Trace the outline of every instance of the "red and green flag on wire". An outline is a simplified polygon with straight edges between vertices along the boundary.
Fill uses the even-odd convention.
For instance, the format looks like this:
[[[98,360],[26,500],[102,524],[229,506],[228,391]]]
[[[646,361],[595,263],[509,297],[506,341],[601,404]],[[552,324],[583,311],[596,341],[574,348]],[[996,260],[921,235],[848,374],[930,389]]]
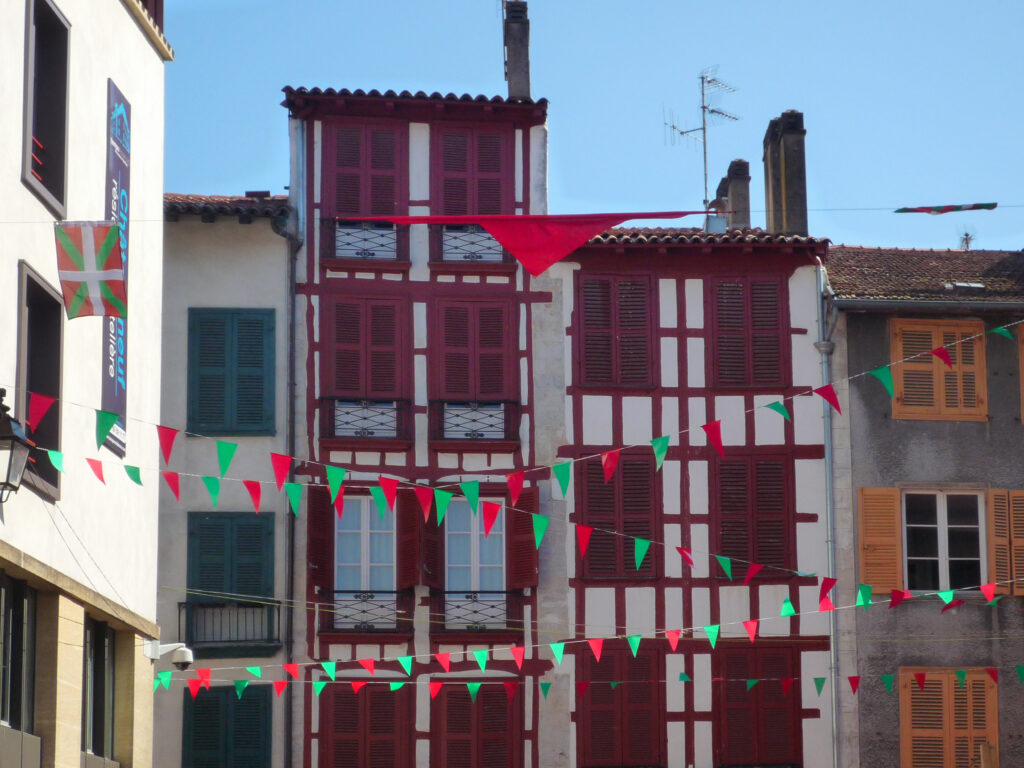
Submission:
[[[993,210],[997,207],[997,203],[977,203],[975,204],[945,205],[935,206],[905,207],[894,210],[895,213],[924,213],[935,215],[953,212],[976,210]]]
[[[127,316],[127,303],[123,256],[120,243],[120,229],[112,222],[59,222],[55,224],[55,234],[58,268],[66,312],[69,319],[87,316],[110,316],[123,318]]]

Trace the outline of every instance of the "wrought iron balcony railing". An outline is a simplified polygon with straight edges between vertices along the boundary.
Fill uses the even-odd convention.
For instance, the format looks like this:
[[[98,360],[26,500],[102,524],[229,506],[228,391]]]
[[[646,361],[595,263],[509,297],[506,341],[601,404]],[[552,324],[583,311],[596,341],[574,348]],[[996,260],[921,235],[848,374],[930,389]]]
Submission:
[[[401,439],[407,436],[407,430],[409,405],[408,401],[391,401],[347,400],[331,398],[325,398],[326,404],[324,411],[324,437],[333,437],[379,439]]]
[[[476,225],[447,225],[440,228],[440,246],[441,260],[446,261],[476,263],[500,263],[506,261],[505,251],[499,243],[484,229]]]
[[[371,261],[395,261],[404,257],[407,230],[387,222],[368,222],[334,221],[329,219],[324,221],[324,255],[336,258],[353,259],[361,259]]]
[[[507,402],[433,402],[434,426],[433,432],[435,439],[456,440],[497,440],[510,441],[518,439],[519,417],[519,403]]]
[[[434,621],[443,623],[443,631],[463,631],[478,632],[501,631],[523,631],[523,596],[521,591],[479,591],[475,592],[459,591],[436,592],[434,598]]]
[[[333,603],[320,605],[320,632],[350,632],[354,633],[393,632],[403,632],[412,630],[412,606],[411,593],[391,591],[367,590],[363,591],[333,591]]]
[[[189,601],[179,603],[179,637],[189,646],[195,648],[219,646],[262,645],[275,645],[280,643],[280,606],[238,602],[209,602]]]

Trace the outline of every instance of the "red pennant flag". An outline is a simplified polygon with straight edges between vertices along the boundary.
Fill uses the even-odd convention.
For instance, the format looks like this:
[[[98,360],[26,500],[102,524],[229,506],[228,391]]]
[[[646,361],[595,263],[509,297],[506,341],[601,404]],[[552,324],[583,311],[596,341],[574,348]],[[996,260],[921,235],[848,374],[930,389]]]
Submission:
[[[277,697],[281,697],[280,696],[287,686],[289,682],[288,680],[273,680],[273,686]]]
[[[489,536],[501,508],[501,505],[497,503],[484,501],[482,504],[482,512],[485,538]]]
[[[378,482],[383,492],[391,512],[394,512],[397,494],[398,480],[393,478],[389,478],[379,475]]]
[[[299,679],[299,671],[297,663],[288,663],[282,665],[284,670],[294,679]]]
[[[29,392],[28,414],[26,423],[30,430],[34,432],[39,423],[44,417],[56,399],[33,392]]]
[[[443,686],[443,682],[437,682],[431,681],[429,684],[430,695],[431,699],[435,699],[440,692]]]
[[[164,426],[158,425],[156,427],[161,451],[165,465],[169,463],[175,440],[180,432],[180,430]]]
[[[948,611],[965,604],[965,600],[960,599],[952,601],[943,608],[940,612],[941,615]]]
[[[690,550],[681,547],[677,547],[676,549],[686,562],[688,566],[693,567],[694,565],[694,561],[690,552]]]
[[[343,515],[344,499],[344,495],[345,491],[344,486],[340,486],[334,501],[334,505],[338,519],[341,519]]]
[[[367,684],[366,681],[353,681],[350,683],[354,693],[358,694],[361,689]]]
[[[924,691],[926,678],[926,673],[924,672],[914,673],[913,677],[915,680],[918,687],[919,691]]]
[[[749,585],[750,580],[759,572],[762,570],[763,566],[757,563],[751,563],[748,568],[746,576],[744,580],[744,585]]]
[[[103,468],[101,460],[89,458],[85,459],[92,471],[99,481],[105,485],[105,482],[103,474]]]
[[[819,606],[819,612],[825,612],[830,611],[835,609],[834,605],[829,597],[826,596],[820,601]]]
[[[445,671],[446,672],[450,672],[450,653],[439,653],[435,654],[435,658]]]
[[[164,470],[162,474],[167,484],[174,496],[176,500],[180,501],[180,485],[179,476],[177,472],[168,471]]]
[[[938,358],[951,370],[954,368],[948,351],[945,347],[939,347],[934,349],[930,350],[931,354]]]
[[[853,694],[856,695],[859,687],[860,680],[860,676],[849,676],[848,680]]]
[[[894,590],[891,591],[891,596],[889,609],[895,608],[897,606],[903,601],[912,597],[911,593],[909,591],[901,590]]]
[[[414,488],[414,492],[422,508],[425,522],[428,522],[432,508],[434,497],[434,490],[429,487],[418,486]]]
[[[367,658],[358,660],[358,663],[372,675],[375,674],[375,660]]]
[[[817,394],[827,401],[830,405],[833,408],[841,415],[842,411],[840,405],[837,395],[832,384],[828,384],[813,390],[814,393]]]
[[[208,667],[203,669],[197,669],[196,673],[203,686],[206,690],[210,690],[210,683],[211,671]]]
[[[595,661],[599,662],[600,660],[603,647],[603,638],[592,638],[587,640],[594,655]]]
[[[996,668],[989,667],[985,669],[987,673],[993,681],[994,683],[998,684],[998,669]]]
[[[525,652],[525,648],[520,646],[512,646],[509,650],[513,656],[519,670],[521,670],[523,664]]]
[[[782,678],[780,682],[784,696],[788,695],[796,679],[792,677],[788,677],[786,678]]]
[[[995,596],[995,590],[996,586],[994,582],[989,584],[984,584],[979,587],[981,591],[985,597],[987,602],[992,602]]]
[[[819,602],[824,601],[827,597],[829,592],[833,589],[837,582],[837,579],[830,577],[824,577],[823,576],[819,594]]]
[[[511,506],[515,506],[519,500],[524,482],[524,472],[520,471],[509,475],[506,478],[509,490],[509,502]]]
[[[505,681],[503,684],[505,689],[506,695],[509,702],[513,701],[515,697],[519,685],[518,681]]]
[[[718,420],[702,425],[701,429],[706,433],[709,442],[713,445],[720,456],[725,457],[722,440],[721,431],[721,421]]]
[[[187,680],[189,690],[194,700],[197,697],[198,693],[201,688],[202,684],[201,680],[192,678]]]
[[[757,633],[759,619],[751,619],[743,622],[743,626],[744,626],[752,643],[754,643]]]
[[[261,485],[259,481],[251,480],[244,480],[243,484],[250,496],[255,512],[259,513],[259,508],[261,497]]]
[[[279,492],[283,490],[283,485],[287,478],[292,462],[292,457],[281,454],[271,452],[270,455],[277,488]]]
[[[576,684],[577,693],[580,698],[584,696],[590,684],[590,681],[577,681]]]
[[[665,630],[665,634],[670,644],[671,650],[674,652],[677,648],[681,630]]]
[[[584,557],[587,550],[593,529],[593,527],[580,524],[576,524],[576,529],[580,558]]]
[[[604,479],[606,483],[610,481],[611,477],[613,476],[618,464],[620,449],[612,450],[601,454],[601,462],[604,475]]]

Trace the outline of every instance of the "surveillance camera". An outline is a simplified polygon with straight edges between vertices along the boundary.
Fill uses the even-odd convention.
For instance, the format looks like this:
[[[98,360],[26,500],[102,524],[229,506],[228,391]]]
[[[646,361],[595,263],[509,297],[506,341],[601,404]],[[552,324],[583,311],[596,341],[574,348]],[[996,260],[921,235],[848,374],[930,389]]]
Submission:
[[[170,661],[180,671],[186,671],[192,664],[194,660],[194,656],[192,650],[187,647],[182,647],[173,651]]]

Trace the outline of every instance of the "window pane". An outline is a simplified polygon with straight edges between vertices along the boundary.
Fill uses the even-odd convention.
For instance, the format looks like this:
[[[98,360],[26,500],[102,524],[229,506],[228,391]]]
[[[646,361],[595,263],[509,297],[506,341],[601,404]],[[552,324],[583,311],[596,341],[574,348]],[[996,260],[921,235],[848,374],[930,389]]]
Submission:
[[[500,591],[504,589],[502,568],[498,567],[489,566],[480,568],[480,590],[483,591],[487,590]]]
[[[467,566],[449,566],[448,571],[447,589],[450,591],[469,591],[472,589],[471,578],[471,568]]]
[[[374,565],[391,565],[393,562],[393,536],[389,533],[372,533],[370,536],[370,563]]]
[[[387,514],[382,518],[379,513],[369,513],[371,531],[387,531],[389,532],[394,530],[394,514]]]
[[[350,500],[344,502],[342,518],[338,522],[338,530],[358,531],[360,528],[362,513],[362,503],[358,500]]]
[[[937,499],[935,494],[906,494],[906,520],[908,525],[920,524],[927,525],[937,525]]]
[[[481,565],[496,565],[500,566],[503,561],[504,547],[503,537],[493,534],[486,539],[482,537],[479,540],[479,561]]]
[[[340,533],[337,538],[337,562],[350,564],[361,562],[361,550],[360,537],[358,533]]]
[[[908,588],[912,590],[939,590],[939,565],[937,560],[908,560]]]
[[[340,591],[357,591],[362,589],[361,578],[361,569],[359,565],[353,566],[340,566],[338,570],[336,589]]]
[[[452,501],[448,509],[445,524],[449,533],[454,532],[465,532],[467,533],[471,531],[471,514],[469,505],[465,502]]]
[[[948,532],[948,553],[950,558],[980,558],[979,532],[977,528],[950,528]]]
[[[938,557],[938,528],[907,527],[907,557]]]
[[[980,560],[951,560],[949,564],[950,580],[949,588],[954,589],[958,589],[976,586],[981,582],[980,567]]]
[[[369,588],[372,590],[394,591],[394,569],[389,565],[385,566],[370,566],[370,581]]]
[[[975,495],[950,495],[946,496],[948,525],[961,525],[978,526],[978,505],[979,497]]]
[[[471,537],[467,534],[454,534],[450,532],[447,539],[447,559],[449,564],[454,565],[465,565],[467,566],[471,564]]]

